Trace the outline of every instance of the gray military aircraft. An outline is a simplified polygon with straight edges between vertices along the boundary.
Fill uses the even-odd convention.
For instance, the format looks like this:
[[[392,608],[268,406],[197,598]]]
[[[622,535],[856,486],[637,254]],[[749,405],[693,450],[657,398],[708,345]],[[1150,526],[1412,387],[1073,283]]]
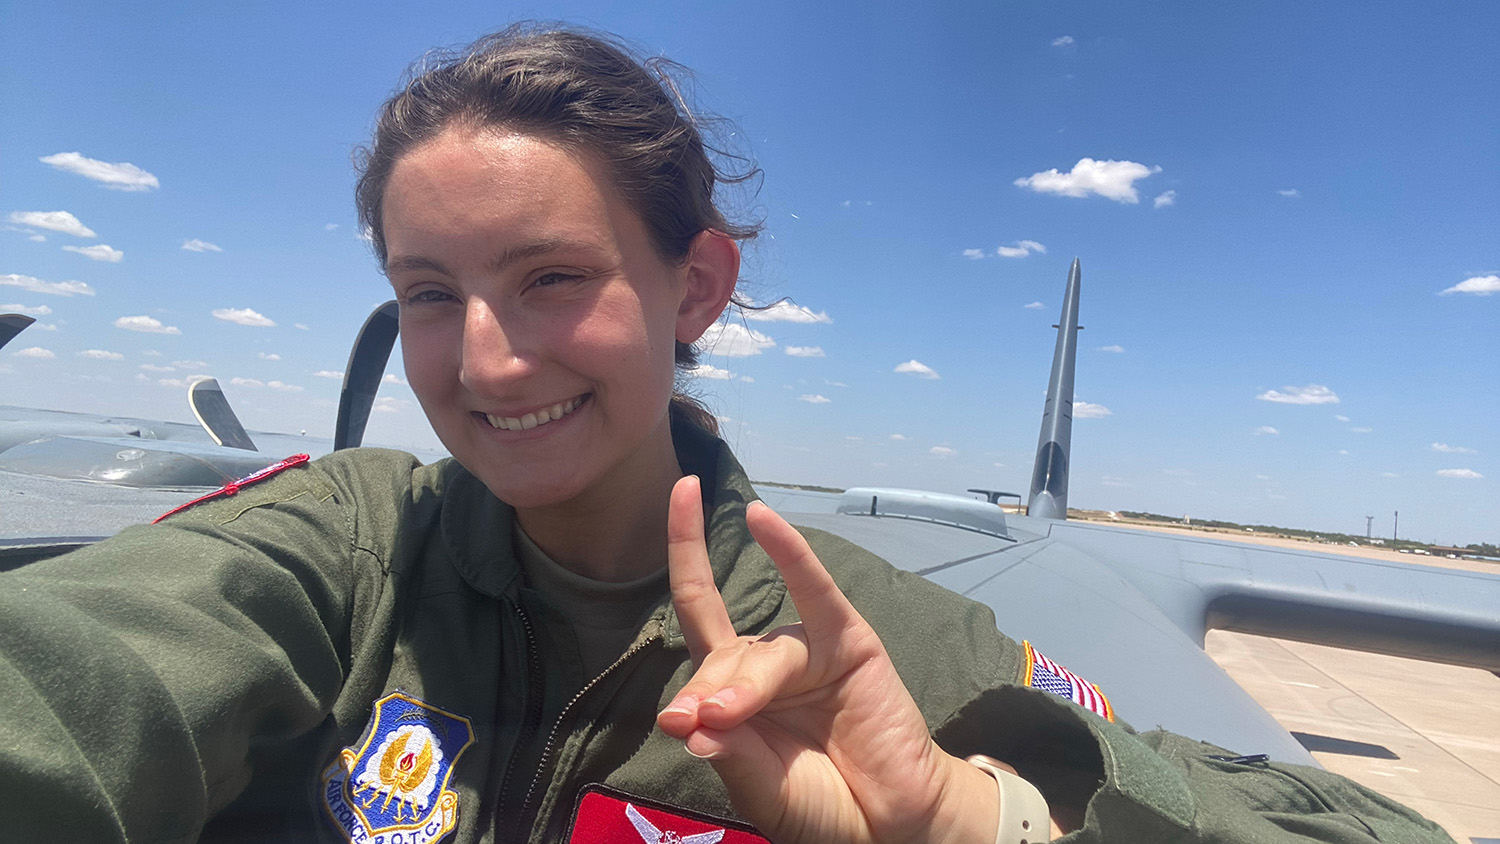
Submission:
[[[990,606],[1006,629],[1023,631],[1057,660],[1108,691],[1109,702],[1124,720],[1145,727],[1159,726],[1251,754],[1265,753],[1277,760],[1316,764],[1308,752],[1203,652],[1206,631],[1224,629],[1500,671],[1500,576],[1133,530],[1066,520],[1081,271],[1076,259],[1069,273],[1026,513],[1007,516],[995,502],[1013,493],[973,489],[988,500],[903,489],[855,488],[838,495],[762,486],[761,496],[796,524],[827,530],[869,549],[895,564]],[[347,367],[334,442],[243,431],[215,382],[199,382],[189,393],[200,426],[0,407],[0,567],[11,568],[92,542],[296,452],[315,452],[359,445],[397,330],[395,304],[387,302],[372,314],[358,335]],[[25,327],[28,317],[0,316],[0,346]]]

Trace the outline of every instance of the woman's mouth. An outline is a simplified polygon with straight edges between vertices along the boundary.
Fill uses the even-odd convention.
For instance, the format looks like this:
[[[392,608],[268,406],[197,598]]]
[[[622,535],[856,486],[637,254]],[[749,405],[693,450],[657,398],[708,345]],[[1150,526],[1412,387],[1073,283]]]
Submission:
[[[481,414],[491,426],[497,429],[516,431],[529,430],[560,419],[573,412],[587,400],[589,393],[526,414],[520,417],[509,417],[486,414]]]

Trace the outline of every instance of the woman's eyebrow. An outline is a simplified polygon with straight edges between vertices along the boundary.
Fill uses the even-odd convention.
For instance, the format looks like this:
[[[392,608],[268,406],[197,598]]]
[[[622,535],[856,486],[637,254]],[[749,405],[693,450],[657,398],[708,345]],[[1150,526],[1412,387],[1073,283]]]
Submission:
[[[412,255],[400,255],[390,259],[386,263],[385,270],[388,275],[394,272],[402,271],[407,272],[430,271],[451,277],[453,274],[441,262],[427,257]]]
[[[600,244],[591,241],[566,238],[543,238],[512,246],[501,251],[490,261],[490,269],[497,272],[518,261],[559,252],[590,252],[597,253],[604,250]]]

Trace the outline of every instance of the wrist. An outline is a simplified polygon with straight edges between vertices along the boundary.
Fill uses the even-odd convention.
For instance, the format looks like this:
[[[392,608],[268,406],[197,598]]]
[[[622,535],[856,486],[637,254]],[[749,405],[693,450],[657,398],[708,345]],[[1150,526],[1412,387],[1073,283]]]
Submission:
[[[973,755],[964,760],[993,779],[997,792],[998,817],[993,838],[996,844],[1044,844],[1051,841],[1055,828],[1050,818],[1046,801],[1036,786],[1019,776],[1011,766],[985,755]]]
[[[944,753],[945,771],[939,806],[932,818],[932,822],[925,840],[927,844],[989,844],[994,841],[1000,817],[1000,810],[995,779],[983,770],[959,758]]]

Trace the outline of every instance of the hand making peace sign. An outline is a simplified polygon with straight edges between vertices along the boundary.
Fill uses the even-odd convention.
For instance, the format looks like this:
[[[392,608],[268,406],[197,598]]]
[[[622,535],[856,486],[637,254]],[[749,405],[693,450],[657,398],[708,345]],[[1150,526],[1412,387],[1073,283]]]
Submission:
[[[985,842],[994,840],[999,811],[993,778],[940,749],[930,737],[921,712],[901,681],[878,636],[851,605],[800,534],[760,501],[750,504],[746,517],[750,532],[780,570],[802,621],[757,637],[738,637],[715,585],[707,553],[698,478],[681,479],[673,490],[668,525],[671,593],[697,672],[657,719],[664,732],[684,741],[688,752],[711,761],[738,811],[775,842]]]

